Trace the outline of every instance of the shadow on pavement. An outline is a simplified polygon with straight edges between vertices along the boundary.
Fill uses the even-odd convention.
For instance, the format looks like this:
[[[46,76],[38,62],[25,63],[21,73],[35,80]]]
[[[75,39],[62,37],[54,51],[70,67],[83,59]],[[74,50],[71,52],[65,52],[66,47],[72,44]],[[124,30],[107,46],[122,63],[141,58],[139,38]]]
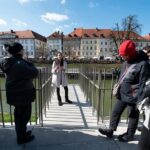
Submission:
[[[16,140],[16,135],[14,129],[15,128],[0,128],[0,149],[3,150],[21,150],[25,149],[30,150],[128,150],[128,149],[132,150],[136,150],[137,148],[137,144],[131,143],[122,143],[118,141],[113,139],[109,139],[100,135],[97,130],[89,129],[85,130],[85,129],[68,130],[64,130],[55,128],[41,127],[35,127],[33,131],[33,133],[35,136],[35,140],[30,143],[25,144],[20,146],[17,145]]]

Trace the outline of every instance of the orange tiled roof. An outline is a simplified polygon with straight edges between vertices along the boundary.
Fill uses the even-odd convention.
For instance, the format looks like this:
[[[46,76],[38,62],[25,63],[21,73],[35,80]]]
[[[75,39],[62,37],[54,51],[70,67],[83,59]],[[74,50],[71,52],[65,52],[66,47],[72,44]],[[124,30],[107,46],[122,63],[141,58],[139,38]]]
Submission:
[[[46,41],[46,38],[43,36],[31,30],[20,31],[16,31],[10,30],[12,31],[0,32],[0,35],[7,34],[11,34],[16,35],[17,38],[22,39],[37,39],[43,41],[47,42]]]
[[[150,33],[148,34],[143,36],[145,39],[150,40]]]
[[[66,36],[71,38],[76,36],[80,38],[95,38],[99,37],[104,38],[111,38],[113,34],[114,35],[115,35],[116,38],[118,35],[118,31],[116,31],[109,29],[97,29],[99,28],[93,29],[89,29],[79,28],[75,28],[74,31],[68,34],[68,35]],[[139,40],[145,40],[145,38],[136,33],[132,32],[130,34],[130,38],[133,38]],[[125,36],[127,32],[125,31],[119,31],[119,33],[123,36]]]
[[[84,38],[88,37],[91,38],[100,37],[101,35],[106,37],[110,34],[111,30],[109,29],[97,29],[99,28],[94,29],[90,29],[76,28],[78,29],[75,28],[73,32],[72,32],[69,34],[73,37],[76,35],[81,38],[82,38],[86,37]]]
[[[62,35],[59,31],[57,32],[55,32],[48,36],[47,38],[54,39],[60,39]]]

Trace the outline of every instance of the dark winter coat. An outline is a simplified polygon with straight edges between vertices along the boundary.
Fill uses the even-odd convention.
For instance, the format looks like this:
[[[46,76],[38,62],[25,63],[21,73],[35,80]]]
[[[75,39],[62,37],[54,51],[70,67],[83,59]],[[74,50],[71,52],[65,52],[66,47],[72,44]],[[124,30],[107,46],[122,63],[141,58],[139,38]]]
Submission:
[[[30,63],[23,59],[18,55],[18,56],[8,58],[4,60],[0,63],[0,67],[2,70],[6,75],[6,82],[5,87],[6,85],[6,91],[7,103],[11,105],[22,105],[30,103],[35,100],[35,90],[34,86],[32,82],[33,78],[36,78],[38,74],[38,70],[36,69],[32,63]]]
[[[143,89],[145,85],[145,83],[148,77],[148,58],[146,54],[144,52],[140,51],[139,51],[137,56],[129,62],[125,61],[122,66],[121,71],[120,77],[124,72],[126,68],[133,64],[136,64],[130,71],[126,76],[122,83],[121,84],[117,97],[120,100],[130,104],[135,104],[139,101],[143,100],[144,98]]]

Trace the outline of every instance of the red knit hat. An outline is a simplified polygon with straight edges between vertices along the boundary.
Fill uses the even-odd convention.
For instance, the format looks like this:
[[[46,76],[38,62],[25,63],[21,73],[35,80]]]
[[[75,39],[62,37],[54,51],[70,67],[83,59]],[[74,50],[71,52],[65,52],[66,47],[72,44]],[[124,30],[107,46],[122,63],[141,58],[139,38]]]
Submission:
[[[125,41],[120,45],[119,50],[119,55],[122,56],[127,56],[128,54],[128,56],[133,58],[137,53],[136,48],[135,50],[135,45],[131,40],[127,40]]]

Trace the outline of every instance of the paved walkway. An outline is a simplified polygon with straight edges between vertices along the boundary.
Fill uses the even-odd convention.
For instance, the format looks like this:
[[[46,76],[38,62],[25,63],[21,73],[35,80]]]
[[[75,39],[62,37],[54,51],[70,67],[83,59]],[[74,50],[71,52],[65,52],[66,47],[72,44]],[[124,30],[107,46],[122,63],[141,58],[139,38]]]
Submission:
[[[35,126],[33,130],[33,134],[35,135],[35,139],[33,142],[19,146],[16,143],[14,127],[0,128],[0,150],[58,150],[129,150],[127,149],[134,150],[138,150],[137,142],[138,144],[139,133],[137,132],[135,137],[135,141],[127,143],[122,143],[117,140],[117,135],[125,132],[126,128],[126,123],[120,123],[118,130],[115,134],[113,139],[109,139],[99,134],[97,130],[99,126],[107,127],[107,123],[105,124],[101,124],[97,125],[96,117],[92,116],[92,109],[86,101],[84,96],[79,86],[75,85],[69,85],[69,95],[70,99],[75,103],[71,104],[66,104],[65,101],[63,106],[58,106],[56,97],[55,93],[51,102],[47,108],[46,117],[44,114],[44,127]],[[64,92],[62,87],[61,89],[61,94],[64,102]],[[32,128],[31,126],[28,128]]]

